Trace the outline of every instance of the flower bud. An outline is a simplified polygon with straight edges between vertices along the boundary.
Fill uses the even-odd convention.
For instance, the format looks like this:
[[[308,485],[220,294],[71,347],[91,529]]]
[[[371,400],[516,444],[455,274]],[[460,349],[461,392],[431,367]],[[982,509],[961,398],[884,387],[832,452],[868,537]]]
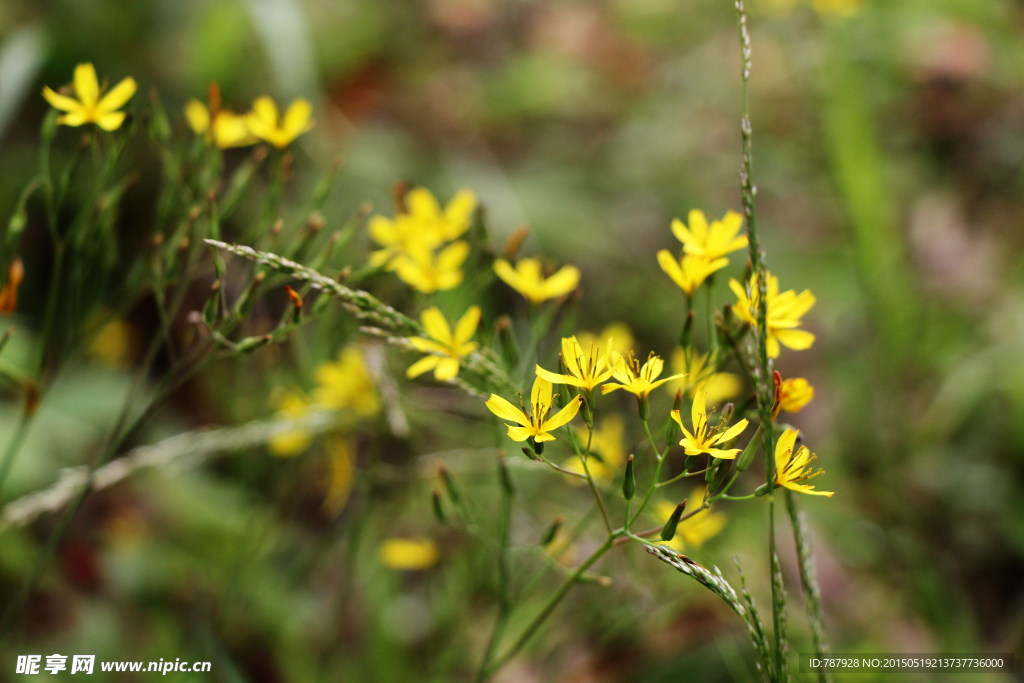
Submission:
[[[522,451],[530,460],[537,460],[536,454],[534,453],[532,449],[523,446]]]
[[[215,325],[218,317],[220,297],[220,287],[221,281],[218,279],[212,284],[210,292],[202,314],[203,319],[210,325]]]
[[[541,538],[541,546],[546,547],[553,542],[565,520],[565,516],[559,516],[546,528]]]
[[[445,465],[441,464],[438,467],[438,471],[446,490],[453,503],[457,505],[461,502],[462,498],[461,490],[456,480]]]
[[[687,456],[684,462],[684,467],[685,471],[693,471],[696,469],[698,462],[700,456]]]
[[[678,524],[686,506],[686,499],[675,508],[675,509],[663,528],[660,536],[663,541],[670,541],[674,538]]]
[[[435,488],[432,492],[432,507],[435,517],[441,524],[445,524],[447,520],[444,510],[440,492]]]
[[[742,472],[749,468],[758,450],[758,446],[761,440],[761,436],[762,430],[760,425],[736,461],[737,471]]]
[[[767,482],[757,487],[754,492],[755,496],[761,496],[765,495],[769,492],[769,488]]]
[[[773,375],[774,391],[774,395],[771,414],[773,422],[780,411],[782,394],[782,386],[783,384],[781,374],[776,370]]]
[[[716,469],[708,490],[717,492],[724,483],[731,470],[733,462],[732,460],[722,460]]]
[[[302,317],[303,302],[302,297],[289,286],[285,285],[285,291],[293,307],[293,312],[292,319],[294,324],[300,324]]]
[[[258,295],[260,287],[267,275],[261,271],[256,274],[246,289],[235,304],[235,315],[243,319],[250,311]]]
[[[705,483],[710,490],[712,482],[715,478],[718,470],[724,461],[721,459],[711,456],[709,459],[708,465],[705,470]]]
[[[673,445],[679,440],[681,433],[678,423],[670,417],[665,428],[665,439],[666,445]],[[682,389],[680,388],[676,393],[673,403],[672,411],[677,411],[681,410],[682,400]]]
[[[19,287],[24,277],[24,268],[21,258],[16,256],[8,266],[2,289],[0,289],[0,313],[7,314],[13,313],[17,307]]]
[[[636,485],[634,473],[634,457],[632,454],[628,457],[622,490],[625,500],[629,501],[634,497],[636,489]]]
[[[593,424],[593,415],[591,403],[593,399],[592,393],[584,391],[581,395],[582,396],[580,413],[585,423],[592,429]]]
[[[270,343],[273,339],[273,335],[267,334],[268,335],[250,337],[243,339],[237,343],[236,350],[240,353],[250,353],[260,347]]]

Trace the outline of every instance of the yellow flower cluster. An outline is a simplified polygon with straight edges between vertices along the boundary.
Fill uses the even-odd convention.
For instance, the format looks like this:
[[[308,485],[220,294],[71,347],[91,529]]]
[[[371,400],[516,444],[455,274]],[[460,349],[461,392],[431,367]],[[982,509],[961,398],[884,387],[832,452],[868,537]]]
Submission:
[[[417,187],[405,194],[403,210],[392,219],[377,215],[371,218],[369,225],[370,237],[382,248],[370,254],[369,265],[396,272],[400,279],[419,291],[426,293],[449,290],[458,285],[463,279],[462,266],[469,254],[469,243],[459,239],[470,227],[473,212],[477,204],[476,196],[468,190],[461,190],[454,196],[443,210],[433,194],[425,188]]]
[[[311,103],[303,99],[296,99],[281,118],[274,100],[265,96],[255,99],[251,113],[239,115],[221,107],[220,92],[216,84],[210,84],[207,104],[191,98],[185,107],[185,118],[196,135],[204,135],[207,142],[221,148],[250,145],[262,140],[280,148],[287,147],[293,140],[313,127]],[[118,110],[127,103],[137,90],[137,85],[132,77],[125,78],[104,95],[94,68],[90,62],[77,65],[74,73],[72,87],[75,97],[56,92],[45,86],[42,95],[53,107],[66,113],[58,118],[58,124],[75,127],[90,123],[108,131],[117,130],[123,123],[127,113]]]
[[[194,98],[185,105],[185,116],[194,133],[205,136],[207,141],[222,149],[250,145],[262,140],[282,150],[300,135],[313,127],[312,106],[306,99],[295,99],[281,117],[275,103],[270,97],[262,96],[256,99],[250,112],[241,116],[220,107],[219,90],[215,84],[211,84],[206,105]]]
[[[748,243],[747,237],[739,234],[743,224],[742,216],[734,211],[728,211],[721,220],[714,221],[709,225],[705,214],[698,209],[689,212],[689,226],[684,225],[678,218],[672,221],[671,230],[683,245],[683,255],[677,260],[668,249],[659,250],[657,257],[662,268],[689,298],[710,275],[729,264],[726,254],[745,248]]]

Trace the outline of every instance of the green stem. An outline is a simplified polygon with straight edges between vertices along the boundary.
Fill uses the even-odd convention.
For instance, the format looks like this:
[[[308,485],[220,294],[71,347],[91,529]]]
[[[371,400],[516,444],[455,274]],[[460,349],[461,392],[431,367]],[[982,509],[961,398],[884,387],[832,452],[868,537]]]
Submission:
[[[17,455],[21,448],[29,429],[33,416],[33,410],[27,403],[32,398],[26,397],[26,402],[14,432],[4,451],[0,465],[0,491],[2,491]]]

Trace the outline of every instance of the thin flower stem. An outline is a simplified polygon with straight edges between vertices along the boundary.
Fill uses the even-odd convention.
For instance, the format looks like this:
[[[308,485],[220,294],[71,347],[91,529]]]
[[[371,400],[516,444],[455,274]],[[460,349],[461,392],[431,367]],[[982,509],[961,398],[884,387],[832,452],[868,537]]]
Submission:
[[[586,479],[586,475],[568,469],[560,466],[548,460],[542,455],[536,455],[540,460],[554,469],[563,474],[577,478]]]
[[[744,496],[736,496],[722,495],[721,499],[727,500],[736,501],[750,500],[755,498],[756,494],[752,493]]]
[[[643,500],[632,518],[628,520],[625,529],[626,532],[639,517],[652,497],[655,490],[657,489],[664,461],[669,449],[668,444],[662,453],[658,452],[652,435],[651,434],[647,420],[643,420],[644,428],[653,450],[657,459],[657,464],[655,474],[651,485]]]
[[[592,423],[588,425],[589,432],[587,444],[585,453],[581,452],[571,428],[567,425],[565,426],[574,449],[582,464],[586,481],[597,503],[607,530],[610,534],[613,528],[603,499],[596,487],[587,465],[587,460],[589,456],[592,442],[593,430]]]
[[[26,396],[26,404],[23,409],[13,435],[8,443],[0,460],[0,492],[2,490],[15,460],[21,448],[32,422],[33,414],[32,409],[28,403],[30,398]]]
[[[659,488],[666,486],[687,477],[705,473],[710,468],[706,468],[692,472],[686,471],[669,480],[655,484]]]
[[[651,433],[649,427],[648,422],[645,418],[643,421],[644,428],[650,444],[655,456],[659,462],[663,459],[664,455],[659,452],[655,444],[655,440]],[[666,450],[667,453],[667,447]]]

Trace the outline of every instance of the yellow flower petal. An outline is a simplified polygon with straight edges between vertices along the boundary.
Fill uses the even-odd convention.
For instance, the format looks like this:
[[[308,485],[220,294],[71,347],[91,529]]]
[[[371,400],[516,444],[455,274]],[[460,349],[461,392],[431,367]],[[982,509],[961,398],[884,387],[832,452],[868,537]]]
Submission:
[[[441,311],[436,307],[432,307],[423,311],[421,315],[421,321],[428,335],[442,344],[447,347],[452,346],[452,336],[450,326]]]
[[[474,336],[478,327],[481,315],[481,311],[480,307],[475,305],[470,307],[458,322],[454,334],[454,342],[456,346],[460,346],[466,343]]]
[[[440,381],[449,381],[457,376],[460,366],[459,360],[454,358],[441,358],[435,370],[435,378]]]
[[[99,85],[95,70],[91,63],[83,63],[76,66],[74,74],[74,87],[76,95],[86,109],[90,109],[96,105],[99,94]]]
[[[493,393],[485,403],[486,407],[494,414],[500,418],[514,421],[521,425],[530,425],[530,421],[522,411],[505,399]]]
[[[73,98],[59,94],[46,86],[43,90],[43,97],[55,108],[62,111],[73,112],[80,112],[83,108],[81,103],[77,100]]]
[[[408,368],[406,372],[407,377],[411,379],[415,378],[435,368],[441,360],[440,356],[429,355],[422,358]]]
[[[97,104],[97,110],[101,112],[112,112],[125,104],[133,96],[137,89],[137,84],[133,78],[129,77],[124,79],[108,92]]]
[[[193,132],[197,134],[203,134],[209,129],[210,123],[210,114],[208,109],[203,103],[196,99],[190,99],[186,104],[184,110],[185,118]]]

